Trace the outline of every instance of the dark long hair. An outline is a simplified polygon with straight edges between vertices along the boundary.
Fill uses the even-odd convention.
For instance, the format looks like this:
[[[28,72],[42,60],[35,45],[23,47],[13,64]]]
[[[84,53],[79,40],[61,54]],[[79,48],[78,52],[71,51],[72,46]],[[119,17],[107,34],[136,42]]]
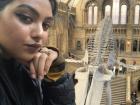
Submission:
[[[0,11],[3,10],[6,6],[7,5],[13,1],[15,0],[0,0]]]
[[[49,0],[51,4],[53,16],[56,15],[57,11],[57,4],[56,0]]]
[[[15,0],[0,0],[0,11],[2,11],[6,6],[7,5]],[[53,16],[56,14],[57,10],[57,4],[56,0],[49,0],[50,4],[51,4]]]

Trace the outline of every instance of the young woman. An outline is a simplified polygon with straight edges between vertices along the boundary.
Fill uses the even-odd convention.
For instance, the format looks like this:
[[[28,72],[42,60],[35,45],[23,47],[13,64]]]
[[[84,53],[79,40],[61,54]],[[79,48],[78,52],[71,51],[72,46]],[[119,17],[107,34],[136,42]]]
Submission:
[[[46,42],[48,38],[48,30],[51,26],[53,21],[53,17],[56,12],[56,0],[0,0],[0,105],[75,105],[74,98],[74,93],[73,82],[69,75],[65,74],[64,71],[65,64],[63,59],[60,56],[57,49],[50,47],[47,48],[43,47]]]

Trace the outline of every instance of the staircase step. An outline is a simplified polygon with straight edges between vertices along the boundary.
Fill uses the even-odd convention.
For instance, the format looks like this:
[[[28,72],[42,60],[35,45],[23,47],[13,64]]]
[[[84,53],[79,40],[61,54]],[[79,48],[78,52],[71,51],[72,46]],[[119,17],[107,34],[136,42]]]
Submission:
[[[112,96],[112,105],[120,105],[120,103],[125,104],[126,104],[126,79],[123,77],[116,77],[112,79],[111,84],[111,88],[112,92],[111,90]],[[105,93],[105,89],[104,87],[103,91],[101,103],[100,105],[106,105],[106,97],[107,97]]]

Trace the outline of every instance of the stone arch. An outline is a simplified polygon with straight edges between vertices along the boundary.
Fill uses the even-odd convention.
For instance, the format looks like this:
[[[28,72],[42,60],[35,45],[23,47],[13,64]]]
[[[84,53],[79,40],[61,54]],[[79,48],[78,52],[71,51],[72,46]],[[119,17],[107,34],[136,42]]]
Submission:
[[[135,0],[134,3],[136,6],[138,4],[139,6],[140,4],[139,0]]]
[[[104,18],[105,14],[105,7],[106,5],[110,5],[111,7],[111,14],[112,16],[112,12],[113,0],[104,0],[102,4],[102,15]]]
[[[139,78],[137,85],[138,90],[137,88],[138,92],[140,92],[140,80]]]
[[[135,77],[132,81],[132,91],[138,91],[136,92],[140,93],[140,77],[136,78]]]
[[[110,4],[112,7],[113,3],[113,0],[104,0],[102,4],[102,8],[103,7],[106,5]]]
[[[137,83],[135,83],[136,87],[135,85],[136,88],[135,88],[139,98],[140,96],[140,77],[138,77],[135,82]]]
[[[126,17],[126,23],[127,25],[129,14],[130,9],[129,11],[130,7],[130,4],[128,0],[120,0],[120,7],[119,8],[120,12],[119,16],[121,16],[121,9],[122,5],[126,5],[127,7],[127,17],[126,15],[127,19]],[[119,21],[121,19],[120,17]]]
[[[120,5],[125,5],[130,6],[129,0],[120,0]]]
[[[93,10],[96,5],[98,8],[97,1],[95,0],[90,0],[86,2],[84,6],[84,10],[85,18],[84,16],[85,20],[84,18],[86,24],[87,22],[88,24],[88,17],[89,7],[92,7],[90,8],[92,12],[91,17],[91,25],[93,23],[93,19],[94,15],[93,17],[94,13],[93,15],[94,10]],[[97,10],[98,12],[98,9]],[[98,14],[98,13],[97,12],[97,14]]]
[[[87,9],[93,2],[96,6],[97,5],[97,1],[95,0],[89,0],[85,5],[85,9]]]
[[[132,82],[131,87],[132,85],[131,90],[132,91],[136,91],[139,98],[140,94],[140,77],[136,78],[134,78],[136,77],[132,78]]]

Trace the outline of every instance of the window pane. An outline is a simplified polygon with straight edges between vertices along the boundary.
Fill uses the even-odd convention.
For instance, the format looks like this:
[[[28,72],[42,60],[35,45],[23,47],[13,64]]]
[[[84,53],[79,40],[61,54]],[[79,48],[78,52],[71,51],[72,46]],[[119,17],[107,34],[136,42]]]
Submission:
[[[121,24],[126,24],[127,11],[127,6],[126,5],[122,5],[121,8]]]
[[[96,5],[94,8],[94,14],[93,18],[94,16],[94,20],[93,23],[96,24],[97,24],[97,21],[98,9]]]
[[[136,52],[137,51],[137,47],[138,43],[137,45],[137,40],[133,40],[133,51]]]
[[[125,49],[125,42],[126,41],[122,40],[120,42],[120,51],[124,51]]]
[[[139,53],[140,51],[140,40],[139,42]]]
[[[91,5],[88,9],[88,24],[92,24],[92,14],[93,10],[92,12],[92,7]]]
[[[118,24],[119,20],[119,6],[120,0],[113,0],[113,5],[112,18],[113,24]]]
[[[79,41],[77,41],[77,50],[80,50],[81,48],[81,42]]]
[[[116,45],[118,51],[119,49],[119,41],[120,40],[116,39]]]
[[[111,14],[111,6],[110,5],[106,5],[105,8],[105,16],[110,16]]]
[[[134,20],[134,24],[138,24],[139,22],[139,13],[140,9],[139,5],[136,5],[135,8],[135,15]]]

